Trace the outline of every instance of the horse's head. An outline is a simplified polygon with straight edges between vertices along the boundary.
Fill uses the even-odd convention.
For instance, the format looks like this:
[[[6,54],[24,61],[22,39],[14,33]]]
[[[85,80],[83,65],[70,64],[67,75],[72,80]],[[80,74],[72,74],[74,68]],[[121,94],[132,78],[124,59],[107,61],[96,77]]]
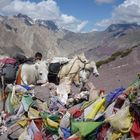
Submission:
[[[96,77],[100,76],[99,75],[99,71],[98,73],[97,67],[95,61],[91,61],[90,64],[93,69],[93,75]]]
[[[86,59],[85,55],[84,55],[84,53],[81,54],[78,57],[82,63],[84,64],[84,68],[83,68],[83,71],[81,71],[83,73],[83,75],[88,75],[89,72],[93,72],[93,74],[95,77],[98,77],[99,76],[99,73],[97,69],[97,67],[95,61],[91,61],[90,63],[89,60]],[[82,66],[81,66],[82,69]],[[86,73],[84,74],[84,73]],[[84,72],[83,71],[84,71]],[[87,73],[87,74],[86,74]]]
[[[80,82],[84,85],[88,80],[91,74],[92,74],[92,72],[95,77],[99,76],[99,73],[97,69],[96,64],[93,60],[92,62],[90,62],[84,63],[84,67],[82,67],[79,74],[80,80]]]
[[[84,69],[81,69],[79,73],[80,83],[82,83],[82,84],[86,83],[89,78],[91,73],[90,70],[86,69],[82,68]]]
[[[38,80],[42,83],[44,83],[48,81],[48,63],[45,61],[40,61],[36,63],[35,66],[37,70],[38,76]]]

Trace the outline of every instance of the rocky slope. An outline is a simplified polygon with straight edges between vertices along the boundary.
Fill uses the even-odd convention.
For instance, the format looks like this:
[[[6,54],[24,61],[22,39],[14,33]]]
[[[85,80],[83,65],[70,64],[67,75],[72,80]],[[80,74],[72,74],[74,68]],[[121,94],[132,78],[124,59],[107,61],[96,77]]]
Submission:
[[[114,90],[114,89],[119,87],[122,86],[126,88],[137,78],[137,73],[139,73],[140,71],[140,46],[136,48],[127,56],[122,58],[118,57],[116,60],[109,63],[101,66],[98,70],[99,70],[100,76],[97,78],[91,77],[91,79],[90,79],[94,84],[97,88],[102,89],[104,89],[106,92],[107,93],[110,91]]]
[[[0,19],[0,54],[8,54],[13,55],[18,52],[23,53],[28,56],[33,55],[37,50],[43,53],[44,57],[63,56],[71,56],[77,53],[85,52],[88,59],[93,59],[97,60],[102,59],[111,55],[115,51],[128,48],[126,47],[131,47],[140,43],[140,26],[136,24],[118,24],[110,25],[105,31],[99,32],[81,33],[77,33],[71,32],[67,30],[58,29],[58,28],[53,21],[39,20],[35,20],[25,15],[19,14],[17,16],[11,17],[5,17],[1,16]]]

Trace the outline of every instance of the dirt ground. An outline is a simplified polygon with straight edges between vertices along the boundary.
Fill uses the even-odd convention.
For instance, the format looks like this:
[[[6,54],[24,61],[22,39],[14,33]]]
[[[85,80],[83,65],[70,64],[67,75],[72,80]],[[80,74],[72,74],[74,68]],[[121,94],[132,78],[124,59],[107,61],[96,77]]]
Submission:
[[[104,89],[106,92],[107,93],[121,86],[124,86],[122,87],[127,88],[137,77],[137,73],[140,72],[140,47],[138,47],[134,49],[132,53],[127,56],[123,58],[118,58],[114,61],[108,64],[102,65],[101,68],[98,69],[100,74],[101,75],[97,78],[93,77],[92,76],[90,80],[93,82],[96,87],[100,89]]]

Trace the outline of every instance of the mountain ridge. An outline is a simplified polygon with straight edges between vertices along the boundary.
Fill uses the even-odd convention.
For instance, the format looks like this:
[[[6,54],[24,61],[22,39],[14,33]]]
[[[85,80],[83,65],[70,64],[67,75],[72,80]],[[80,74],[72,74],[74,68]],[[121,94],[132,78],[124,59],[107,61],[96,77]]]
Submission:
[[[28,56],[32,56],[36,51],[41,51],[46,58],[56,56],[64,56],[71,57],[76,54],[84,52],[88,59],[92,60],[93,59],[98,60],[106,58],[116,51],[125,49],[131,47],[140,43],[139,34],[140,36],[140,26],[136,24],[114,24],[109,26],[106,30],[98,32],[82,33],[77,33],[62,29],[59,28],[53,21],[37,19],[32,19],[25,15],[19,14],[16,16],[7,17],[1,16],[0,19],[0,29],[1,33],[0,38],[0,49],[1,53],[11,54],[12,53],[23,53]],[[15,50],[16,47],[19,50]]]

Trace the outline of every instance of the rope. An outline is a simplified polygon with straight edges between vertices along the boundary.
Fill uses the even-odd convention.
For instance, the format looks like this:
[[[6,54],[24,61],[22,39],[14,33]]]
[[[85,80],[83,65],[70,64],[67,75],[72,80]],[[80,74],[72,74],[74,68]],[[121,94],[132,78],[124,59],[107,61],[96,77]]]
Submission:
[[[77,57],[70,68],[68,74],[67,72],[67,76],[69,74],[74,74],[78,72],[70,73],[70,72],[74,65],[77,59],[78,59],[84,64],[84,68],[83,66],[84,69],[86,65],[90,63],[89,62],[83,61],[81,59],[78,55]],[[79,67],[79,69],[80,69],[80,68]],[[79,70],[78,69],[78,71],[79,71]],[[60,73],[60,75],[61,75],[61,74]]]
[[[75,59],[70,68],[68,72],[65,76],[68,76],[66,75],[70,74],[70,72],[73,66],[77,59]],[[59,73],[61,74],[57,74],[59,75],[58,76],[60,79],[60,75],[62,75],[61,72],[62,66]],[[62,77],[62,78],[63,78],[64,77]]]

